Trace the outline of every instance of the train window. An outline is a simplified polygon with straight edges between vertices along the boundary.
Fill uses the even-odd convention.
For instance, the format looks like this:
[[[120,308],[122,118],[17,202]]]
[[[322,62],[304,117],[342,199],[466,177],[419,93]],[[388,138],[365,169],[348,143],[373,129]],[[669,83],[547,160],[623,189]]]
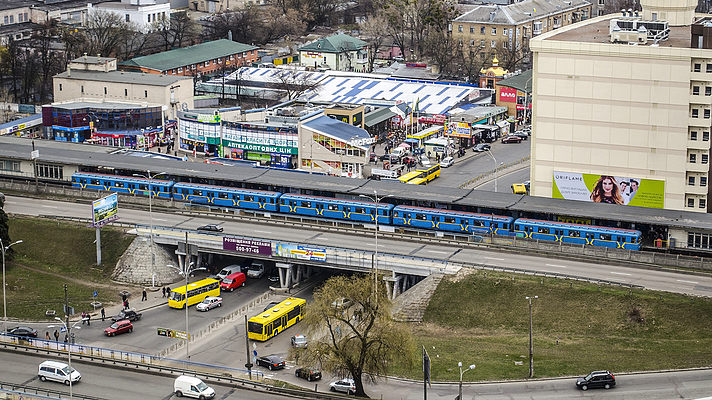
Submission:
[[[98,179],[92,179],[91,182],[94,185],[98,185],[100,184]]]
[[[370,214],[374,216],[376,215],[376,211],[378,210],[374,209],[371,209],[370,212]]]
[[[339,210],[338,209],[338,205],[334,204],[328,204],[328,210],[335,211]]]
[[[592,239],[594,238],[594,234],[592,233],[586,233],[586,238],[588,239]]]
[[[254,196],[250,195],[244,195],[244,200],[252,202],[254,201]]]
[[[361,207],[355,207],[355,212],[360,214],[364,214],[366,213],[365,208]]]
[[[558,236],[564,235],[563,234],[563,230],[557,230],[559,229],[555,230],[555,234]]]
[[[290,200],[289,203],[292,206],[296,206],[297,204],[298,203],[294,200]]]
[[[226,199],[228,198],[228,194],[223,192],[219,192],[218,195],[218,197],[222,199]]]
[[[599,239],[604,240],[611,240],[611,235],[609,234],[600,234],[599,237]]]
[[[86,184],[87,180],[82,178],[81,180],[80,178],[80,182],[83,184]]]
[[[312,208],[312,202],[308,201],[302,201],[302,206],[308,208]]]
[[[476,226],[480,227],[484,225],[483,224],[481,221],[475,220],[471,220],[470,223],[472,226]]]
[[[538,233],[542,233],[547,234],[549,233],[549,228],[543,227],[539,227],[538,229]]]
[[[346,212],[351,212],[351,207],[349,206],[343,206],[343,211]]]
[[[449,223],[456,223],[456,218],[452,217],[444,217],[444,222]]]
[[[580,233],[579,231],[575,231],[571,230],[570,232],[569,230],[569,236],[572,237],[580,237]]]
[[[324,207],[325,206],[321,203],[317,203],[316,206],[317,209],[322,210]]]
[[[144,184],[139,184],[139,189],[142,190],[147,190],[148,186]]]
[[[394,218],[395,217],[398,217],[399,216],[397,211],[393,213]]]
[[[418,220],[427,220],[427,216],[424,214],[416,214],[415,218]]]

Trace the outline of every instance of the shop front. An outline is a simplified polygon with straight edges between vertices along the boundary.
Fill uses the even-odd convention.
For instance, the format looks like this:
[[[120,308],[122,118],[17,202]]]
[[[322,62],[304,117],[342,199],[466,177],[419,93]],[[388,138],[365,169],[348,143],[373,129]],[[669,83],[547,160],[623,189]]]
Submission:
[[[179,124],[178,123],[179,142],[179,149],[184,152],[188,152],[194,154],[217,155],[220,144],[221,118],[219,115],[188,112],[178,112]]]
[[[468,148],[477,143],[477,139],[476,135],[477,131],[472,129],[471,124],[466,122],[447,122],[445,129],[445,136],[452,139],[456,148]]]
[[[291,169],[296,168],[298,151],[298,132],[296,128],[282,125],[246,123],[223,121],[223,130],[221,151],[224,158],[238,159],[256,161],[262,165],[280,168]]]

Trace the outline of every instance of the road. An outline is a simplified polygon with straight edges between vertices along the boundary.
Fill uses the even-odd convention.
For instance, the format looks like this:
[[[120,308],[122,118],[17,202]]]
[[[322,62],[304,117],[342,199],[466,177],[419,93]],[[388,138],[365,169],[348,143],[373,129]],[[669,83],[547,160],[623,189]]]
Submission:
[[[601,279],[624,283],[640,285],[648,289],[702,296],[712,296],[712,276],[691,275],[672,271],[650,269],[646,270],[601,262],[559,260],[530,255],[475,248],[462,248],[456,245],[444,244],[425,244],[381,237],[378,241],[379,252],[434,259],[441,259],[456,262],[478,262],[490,266],[519,268],[533,271],[561,273],[581,277]],[[372,251],[375,246],[375,239],[369,236],[354,240],[354,235],[331,232],[310,231],[305,235],[304,229],[299,227],[278,225],[257,225],[251,223],[154,212],[154,234],[160,234],[161,226],[191,229],[209,223],[218,223],[223,226],[226,234],[242,235],[269,240],[295,241],[315,245],[340,247],[359,250]],[[8,195],[4,211],[16,214],[38,215],[47,214],[62,216],[87,217],[91,215],[90,205],[57,201],[24,198]],[[120,208],[119,214],[122,222],[144,224],[149,220],[147,211]],[[93,246],[92,242],[85,245]]]

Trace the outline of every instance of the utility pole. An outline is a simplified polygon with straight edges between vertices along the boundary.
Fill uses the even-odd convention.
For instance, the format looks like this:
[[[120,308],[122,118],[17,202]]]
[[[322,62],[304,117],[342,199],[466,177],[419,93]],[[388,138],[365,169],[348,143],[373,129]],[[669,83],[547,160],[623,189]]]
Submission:
[[[65,311],[66,329],[67,333],[66,331],[67,342],[69,342],[70,335],[70,331],[69,318],[70,311],[68,303],[68,286],[65,282],[64,286],[65,302]]]
[[[249,347],[248,325],[248,316],[246,315],[244,316],[245,322],[245,333],[246,353],[247,361],[245,365],[245,366],[248,370],[248,373],[249,379],[252,379],[251,372],[252,366]]]
[[[533,378],[533,326],[532,305],[532,299],[538,299],[538,296],[532,296],[534,297],[525,296],[526,300],[528,300],[529,310],[529,378]]]

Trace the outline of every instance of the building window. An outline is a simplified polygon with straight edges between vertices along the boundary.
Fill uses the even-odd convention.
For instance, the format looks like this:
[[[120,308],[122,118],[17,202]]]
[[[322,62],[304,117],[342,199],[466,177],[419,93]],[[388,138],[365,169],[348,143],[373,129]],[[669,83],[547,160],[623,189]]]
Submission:
[[[694,199],[692,198],[688,198],[687,205],[688,207],[693,208],[694,206]]]
[[[706,86],[705,89],[705,96],[712,96],[712,87],[708,86]]]
[[[703,136],[702,140],[705,141],[709,141],[709,133],[710,132],[707,131],[703,132]]]
[[[129,14],[125,14],[125,22],[130,22],[130,16]]]
[[[9,19],[10,24],[14,23],[14,17],[15,16],[11,15],[10,14]]]
[[[470,40],[470,46],[474,46],[475,42],[474,40]]]
[[[690,140],[696,141],[697,139],[697,132],[695,131],[691,131],[690,134]]]
[[[704,117],[705,119],[709,119],[710,118],[710,114],[711,110],[709,109],[704,109]]]
[[[699,63],[695,63],[693,68],[693,72],[701,72],[701,64]]]
[[[696,155],[695,153],[691,153],[690,155],[689,153],[689,162],[692,163],[696,163]]]
[[[492,40],[491,43],[491,48],[496,48],[496,43],[498,43],[494,40]]]
[[[63,87],[61,83],[59,85],[59,91],[62,91],[62,87]]]
[[[127,98],[128,94],[128,91],[125,87],[124,92],[124,94]]]
[[[145,97],[147,98],[148,97],[148,93],[146,89],[144,92]]]
[[[458,27],[458,32],[461,32],[459,33],[463,32],[463,27],[464,26],[460,25]]]
[[[706,199],[700,199],[699,202],[699,208],[704,208],[702,209],[706,208]]]
[[[83,95],[84,91],[84,87],[82,84],[81,88],[81,92]]]
[[[694,176],[690,176],[689,178],[688,176],[688,185],[690,186],[694,186],[695,184],[695,178]]]
[[[107,87],[104,87],[104,95],[107,95],[108,93]]]
[[[700,186],[702,187],[706,187],[707,181],[707,177],[703,177],[705,176],[701,177],[700,178]]]
[[[496,27],[492,27],[492,35],[496,35],[497,33],[497,29]]]
[[[6,160],[0,160],[0,170],[7,171],[20,172],[20,162],[16,161]]]
[[[469,29],[471,34],[474,34],[475,32],[473,25],[472,27],[471,25]]]
[[[710,63],[706,64],[706,72],[708,73],[712,73],[712,64],[708,64]]]
[[[695,95],[699,95],[700,93],[700,87],[698,86],[693,86],[692,94]]]
[[[693,109],[692,112],[692,117],[694,118],[698,118],[699,116],[699,110],[697,109]]]
[[[507,36],[508,34],[508,30],[507,28],[503,28],[503,36]]]
[[[57,165],[38,163],[36,166],[36,173],[37,177],[46,178],[56,179],[61,180],[63,179],[63,168],[61,165]]]
[[[708,162],[709,155],[707,154],[702,154],[701,157],[701,163],[703,164],[707,164]]]
[[[485,47],[485,40],[481,40],[480,43],[480,47],[483,48]]]
[[[178,73],[182,73],[183,69],[184,68],[180,67],[178,69]]]

